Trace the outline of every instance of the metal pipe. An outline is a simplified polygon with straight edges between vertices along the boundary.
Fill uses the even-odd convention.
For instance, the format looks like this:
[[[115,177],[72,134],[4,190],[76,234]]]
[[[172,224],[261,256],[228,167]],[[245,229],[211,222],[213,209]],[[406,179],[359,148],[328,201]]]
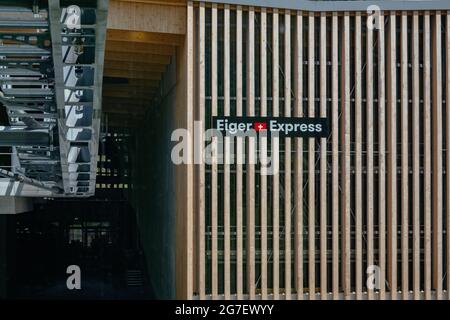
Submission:
[[[20,182],[34,186],[41,189],[49,191],[56,194],[61,194],[64,192],[63,191],[60,187],[56,186],[49,186],[41,182],[13,172],[3,169],[0,168],[0,176],[6,177],[18,182]]]

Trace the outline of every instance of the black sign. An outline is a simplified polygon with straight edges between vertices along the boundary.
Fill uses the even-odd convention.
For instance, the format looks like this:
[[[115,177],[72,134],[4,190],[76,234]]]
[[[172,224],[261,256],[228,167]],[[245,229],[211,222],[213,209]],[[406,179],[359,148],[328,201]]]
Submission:
[[[273,135],[280,137],[328,137],[329,133],[327,118],[287,117],[228,117],[218,116],[213,118],[213,128],[221,132],[222,134],[232,136],[239,136],[248,134],[252,130],[257,133],[267,136]]]

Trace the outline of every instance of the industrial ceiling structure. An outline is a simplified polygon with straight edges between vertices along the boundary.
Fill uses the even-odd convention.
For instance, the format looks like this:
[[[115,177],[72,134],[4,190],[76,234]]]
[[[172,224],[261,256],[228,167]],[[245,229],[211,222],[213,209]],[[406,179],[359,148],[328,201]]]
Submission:
[[[98,148],[100,127],[104,52],[108,4],[108,0],[86,1],[76,1],[77,5],[61,0],[51,0],[45,1],[30,0],[26,1],[1,1],[0,6],[0,104],[5,106],[9,123],[0,127],[0,147],[11,147],[11,161],[10,166],[0,168],[0,188],[6,189],[0,194],[17,193],[17,188],[21,188],[22,195],[35,196],[86,197],[95,193]]]

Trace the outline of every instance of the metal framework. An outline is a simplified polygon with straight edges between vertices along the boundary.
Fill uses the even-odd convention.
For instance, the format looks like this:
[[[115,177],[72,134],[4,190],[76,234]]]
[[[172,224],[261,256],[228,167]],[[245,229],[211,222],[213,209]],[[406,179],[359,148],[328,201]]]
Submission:
[[[38,6],[36,1],[21,2],[19,6],[0,5],[0,102],[6,109],[9,121],[9,126],[0,127],[0,147],[11,147],[11,165],[9,169],[0,169],[0,175],[9,179],[0,181],[1,194],[14,180],[34,186],[37,192],[27,193],[27,196],[42,196],[42,189],[51,191],[51,196],[90,196],[94,194],[95,188],[101,109],[101,93],[108,0],[78,3],[80,11],[72,12],[64,2],[59,0],[48,0]],[[78,18],[75,24],[68,24],[69,19]],[[69,4],[77,6],[77,0]]]

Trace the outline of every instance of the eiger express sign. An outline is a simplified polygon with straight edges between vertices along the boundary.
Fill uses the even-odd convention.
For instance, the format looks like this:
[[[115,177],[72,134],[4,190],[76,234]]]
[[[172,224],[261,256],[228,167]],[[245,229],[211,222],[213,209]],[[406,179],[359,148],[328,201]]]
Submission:
[[[216,129],[225,135],[234,136],[244,135],[252,130],[257,133],[260,133],[268,136],[273,135],[279,137],[316,137],[314,138],[328,137],[329,133],[328,126],[326,118],[309,118],[303,117],[299,118],[291,117],[227,117],[220,116],[216,117],[213,117],[213,128]]]

